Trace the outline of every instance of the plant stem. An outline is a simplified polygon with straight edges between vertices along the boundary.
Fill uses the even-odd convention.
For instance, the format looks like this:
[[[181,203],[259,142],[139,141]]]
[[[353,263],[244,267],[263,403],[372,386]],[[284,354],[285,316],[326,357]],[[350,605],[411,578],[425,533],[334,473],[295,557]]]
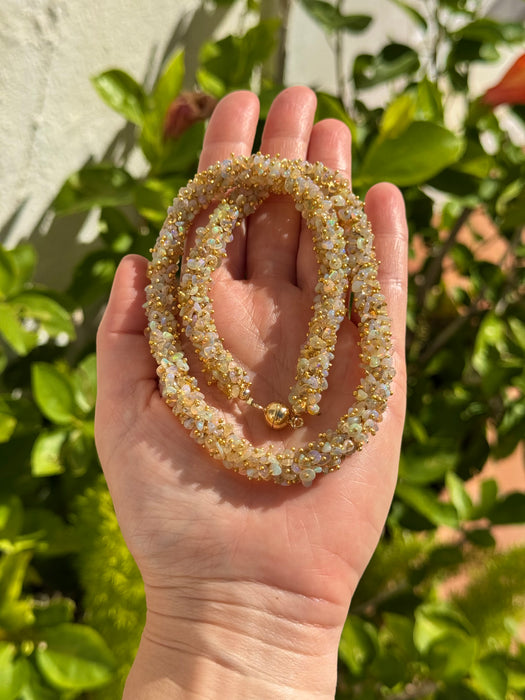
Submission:
[[[408,356],[416,360],[418,347],[415,358],[414,355],[415,345],[421,346],[424,341],[424,337],[427,330],[427,315],[426,302],[427,296],[430,291],[439,281],[442,274],[443,260],[452,247],[463,225],[465,224],[473,210],[471,207],[465,207],[451,229],[447,239],[442,244],[433,257],[426,272],[424,282],[419,288],[416,295],[416,307],[420,312],[418,319],[417,329],[414,331],[407,331],[407,340]]]
[[[426,297],[428,293],[437,283],[441,277],[442,271],[443,261],[455,242],[460,230],[467,221],[473,210],[473,207],[465,207],[462,211],[451,230],[448,237],[431,261],[427,270],[424,283],[418,291],[417,298],[417,307],[424,307]]]
[[[343,61],[343,32],[339,30],[335,32],[334,47],[334,53],[335,69],[337,89],[337,94],[346,109],[348,109],[348,88]],[[341,12],[343,4],[343,0],[337,0],[336,7],[339,12]]]
[[[261,4],[260,15],[261,20],[269,18],[279,17],[281,21],[277,38],[277,46],[271,57],[263,66],[262,75],[263,79],[267,78],[270,82],[280,86],[284,85],[284,79],[286,66],[287,52],[287,39],[289,18],[291,7],[291,0],[262,0]]]
[[[477,315],[482,315],[486,311],[478,308],[472,308],[465,314],[457,317],[439,333],[430,346],[420,355],[419,360],[420,364],[425,364],[450,340],[461,327],[473,317]]]

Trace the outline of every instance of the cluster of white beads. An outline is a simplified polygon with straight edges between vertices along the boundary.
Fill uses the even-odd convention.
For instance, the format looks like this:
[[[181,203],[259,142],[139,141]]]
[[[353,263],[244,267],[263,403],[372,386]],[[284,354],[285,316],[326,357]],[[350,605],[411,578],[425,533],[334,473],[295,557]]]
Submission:
[[[151,350],[157,361],[161,389],[166,401],[193,437],[227,467],[255,479],[272,480],[282,484],[300,483],[309,486],[318,474],[336,470],[344,457],[363,446],[376,431],[390,393],[390,384],[394,374],[391,357],[390,324],[377,276],[372,233],[360,201],[351,191],[347,179],[322,165],[255,154],[249,157],[233,157],[204,170],[179,191],[152,252],[146,307]],[[307,336],[299,354],[295,383],[289,393],[290,411],[296,421],[301,413],[317,414],[334,354],[338,328],[346,314],[349,276],[354,309],[359,318],[362,380],[354,392],[355,400],[333,430],[326,431],[303,447],[276,452],[255,446],[237,434],[232,424],[206,402],[181,348],[180,335],[183,331],[191,341],[210,379],[230,398],[251,401],[249,376],[223,345],[215,326],[209,291],[212,275],[226,255],[226,247],[238,222],[251,214],[270,193],[291,195],[312,233],[318,264],[318,278]],[[195,244],[187,257],[183,274],[177,279],[178,266],[189,229],[198,213],[214,202],[219,202],[205,226],[196,228]]]

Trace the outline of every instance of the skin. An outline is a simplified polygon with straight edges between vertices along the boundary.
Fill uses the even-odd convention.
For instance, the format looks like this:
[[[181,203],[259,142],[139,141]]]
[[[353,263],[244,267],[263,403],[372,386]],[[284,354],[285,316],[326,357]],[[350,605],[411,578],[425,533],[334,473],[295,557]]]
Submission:
[[[125,700],[161,700],[165,698],[334,698],[338,643],[352,595],[380,537],[395,487],[405,407],[404,345],[406,293],[407,230],[402,196],[394,186],[385,183],[374,186],[366,196],[366,210],[373,227],[381,281],[391,317],[396,374],[392,394],[379,431],[362,451],[347,458],[338,472],[318,478],[311,488],[254,482],[226,470],[191,439],[159,396],[154,365],[144,333],[144,296],[146,261],[138,256],[126,256],[117,271],[111,296],[98,333],[99,392],[96,416],[97,447],[124,538],[144,578],[148,613],[141,644],[124,692]],[[252,395],[259,403],[285,399],[294,378],[298,350],[305,337],[317,275],[311,237],[290,200],[275,195],[262,205],[229,245],[228,259],[215,274],[212,291],[216,323],[228,349],[253,377]],[[259,149],[264,153],[321,162],[350,176],[350,133],[338,120],[324,120],[314,125],[315,95],[306,87],[285,89],[273,102]],[[275,446],[306,441],[335,422],[351,403],[357,380],[358,337],[354,323],[346,318],[339,332],[335,359],[321,404],[322,415],[310,418],[300,430],[271,431],[254,408],[227,401],[209,389],[219,406],[242,425],[246,435],[257,444],[271,440]],[[243,91],[230,94],[218,104],[208,125],[199,166],[201,170],[233,153],[251,153],[259,111],[256,95]]]

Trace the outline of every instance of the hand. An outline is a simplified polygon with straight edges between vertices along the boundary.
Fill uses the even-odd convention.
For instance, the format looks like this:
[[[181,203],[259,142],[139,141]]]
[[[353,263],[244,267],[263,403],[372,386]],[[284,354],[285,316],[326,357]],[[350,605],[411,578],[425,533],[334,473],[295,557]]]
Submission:
[[[145,319],[143,310],[146,261],[136,255],[125,258],[117,271],[111,297],[98,334],[99,392],[96,419],[97,446],[122,532],[144,578],[148,615],[139,653],[127,683],[125,698],[231,698],[293,698],[334,697],[338,642],[354,590],[378,542],[394,491],[405,408],[404,334],[405,330],[407,231],[402,198],[396,187],[379,183],[368,192],[365,206],[373,227],[382,287],[391,314],[396,375],[392,395],[379,431],[363,450],[345,459],[339,472],[319,477],[311,488],[250,481],[223,468],[192,440],[159,396],[154,364],[144,335]],[[228,249],[228,259],[215,274],[212,291],[217,327],[234,357],[254,375],[252,394],[260,404],[286,397],[294,376],[299,348],[305,337],[317,272],[311,237],[290,199],[273,196],[254,213]],[[267,119],[260,150],[267,154],[319,161],[350,176],[350,133],[337,119],[313,123],[316,97],[308,88],[296,87],[285,90],[275,99]],[[232,404],[253,441],[305,440],[334,424],[351,403],[357,380],[358,331],[349,318],[340,327],[335,359],[321,403],[322,415],[308,419],[290,438],[277,438],[254,407]],[[258,118],[258,103],[253,93],[239,92],[226,96],[216,107],[207,129],[199,169],[232,154],[250,154]]]

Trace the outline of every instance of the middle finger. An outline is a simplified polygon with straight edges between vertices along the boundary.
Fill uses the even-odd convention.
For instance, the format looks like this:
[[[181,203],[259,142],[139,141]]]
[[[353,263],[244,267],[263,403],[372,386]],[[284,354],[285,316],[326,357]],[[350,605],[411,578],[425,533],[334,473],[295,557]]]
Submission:
[[[296,262],[301,221],[301,216],[288,196],[271,195],[250,218],[246,247],[246,277],[252,281],[274,279],[285,280],[296,284]],[[309,88],[299,86],[286,89],[275,98],[267,118],[261,142],[261,153],[272,156],[279,155],[284,158],[306,158],[316,107],[315,94]]]

